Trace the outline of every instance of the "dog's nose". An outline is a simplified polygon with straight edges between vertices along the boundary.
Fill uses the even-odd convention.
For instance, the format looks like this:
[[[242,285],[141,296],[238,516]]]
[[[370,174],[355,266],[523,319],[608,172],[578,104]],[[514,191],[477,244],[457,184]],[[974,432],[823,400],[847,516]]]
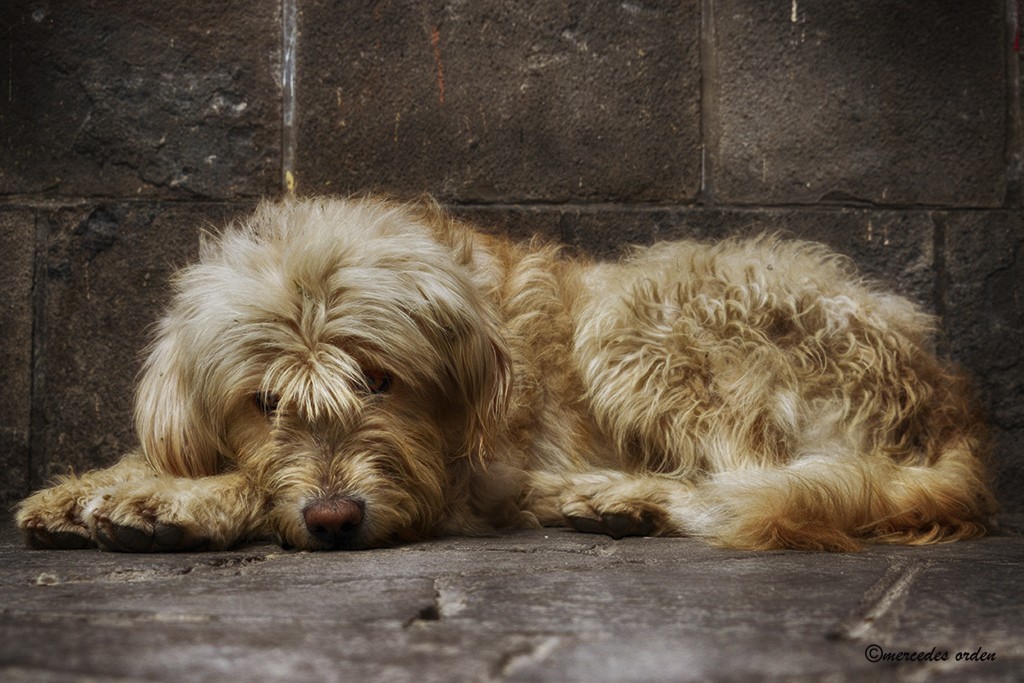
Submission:
[[[318,540],[332,547],[343,546],[353,538],[362,522],[364,514],[364,501],[350,497],[335,497],[314,500],[304,508],[303,515],[306,526],[310,534]]]

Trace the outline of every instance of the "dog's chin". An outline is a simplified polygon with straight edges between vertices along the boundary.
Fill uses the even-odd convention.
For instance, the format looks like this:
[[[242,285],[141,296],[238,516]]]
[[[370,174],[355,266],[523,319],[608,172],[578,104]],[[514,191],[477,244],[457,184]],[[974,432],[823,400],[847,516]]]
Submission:
[[[381,547],[388,544],[379,543],[375,544],[369,544],[357,538],[340,540],[332,543],[326,543],[318,540],[307,534],[298,534],[290,540],[283,535],[279,535],[278,542],[284,550],[303,551],[355,551]]]

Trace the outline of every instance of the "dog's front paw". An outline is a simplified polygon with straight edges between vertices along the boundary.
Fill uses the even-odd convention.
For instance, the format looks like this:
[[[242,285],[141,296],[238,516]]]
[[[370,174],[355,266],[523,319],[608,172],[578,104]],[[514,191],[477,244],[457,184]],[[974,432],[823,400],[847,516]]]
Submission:
[[[83,491],[76,480],[70,479],[55,486],[38,492],[21,503],[16,514],[16,522],[28,546],[37,549],[78,549],[94,547],[90,532],[82,516],[82,499]]]
[[[643,536],[656,535],[663,525],[661,521],[662,516],[658,511],[650,509],[624,509],[618,512],[598,511],[588,506],[586,507],[570,505],[563,509],[563,515],[567,524],[579,532],[605,534],[617,539],[629,536]]]
[[[627,488],[617,482],[611,485],[579,487],[562,502],[561,511],[563,518],[568,525],[580,532],[605,534],[617,539],[629,536],[647,536],[664,534],[668,529],[668,512],[660,505],[648,499],[635,497],[625,490],[617,490]]]
[[[101,549],[125,552],[168,552],[202,550],[210,547],[209,541],[196,526],[181,513],[182,506],[173,494],[169,496],[154,490],[152,486],[145,486],[140,490],[111,490],[98,496],[86,506],[83,515],[89,527],[92,537]]]

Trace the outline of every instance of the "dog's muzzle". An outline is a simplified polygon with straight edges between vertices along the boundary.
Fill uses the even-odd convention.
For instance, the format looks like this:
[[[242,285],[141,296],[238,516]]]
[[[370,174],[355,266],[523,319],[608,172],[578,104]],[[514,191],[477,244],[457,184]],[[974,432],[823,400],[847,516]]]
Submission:
[[[346,548],[351,547],[363,521],[365,504],[361,499],[346,497],[319,498],[309,503],[303,510],[304,522],[311,536],[332,549]]]

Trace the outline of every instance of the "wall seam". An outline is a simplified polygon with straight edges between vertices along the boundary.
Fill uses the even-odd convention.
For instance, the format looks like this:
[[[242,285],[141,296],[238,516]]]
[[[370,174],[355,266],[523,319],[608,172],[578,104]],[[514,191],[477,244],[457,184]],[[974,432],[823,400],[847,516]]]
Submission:
[[[714,189],[711,178],[716,159],[717,139],[712,141],[714,131],[711,130],[717,122],[715,102],[712,92],[716,84],[717,58],[714,41],[715,27],[713,9],[713,0],[703,0],[701,6],[699,46],[700,76],[700,120],[699,125],[701,142],[700,185],[698,203],[708,207],[715,207]]]
[[[1022,200],[1022,190],[1021,183],[1024,176],[1024,161],[1021,154],[1022,141],[1020,95],[1020,69],[1017,36],[1021,19],[1019,13],[1021,4],[1020,0],[1007,0],[1007,38],[1004,42],[1006,55],[1006,129],[1007,133],[1005,154],[1006,174],[1005,207],[1020,207]]]
[[[295,164],[297,140],[297,134],[295,114],[296,110],[296,52],[298,36],[297,20],[298,16],[297,0],[282,0],[282,58],[281,65],[282,103],[282,126],[281,179],[283,191],[289,195],[294,194],[296,186],[296,173]]]

